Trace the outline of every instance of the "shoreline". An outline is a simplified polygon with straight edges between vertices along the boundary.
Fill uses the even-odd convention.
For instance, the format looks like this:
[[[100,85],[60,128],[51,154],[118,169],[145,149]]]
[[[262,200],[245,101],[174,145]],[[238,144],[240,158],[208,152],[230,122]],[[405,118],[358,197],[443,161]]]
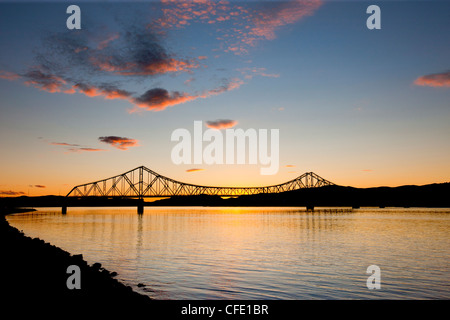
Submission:
[[[46,305],[54,308],[80,311],[93,312],[111,312],[147,310],[153,304],[151,298],[133,291],[131,287],[120,282],[114,278],[118,274],[102,268],[100,263],[88,264],[81,255],[74,255],[41,239],[28,237],[22,232],[9,224],[5,217],[6,215],[21,212],[36,211],[32,209],[14,209],[0,212],[0,252],[1,256],[0,271],[3,278],[1,289],[2,302],[7,306],[33,306],[41,308]],[[71,265],[77,265],[80,269],[81,289],[68,289],[66,283],[72,273],[67,273],[67,268]]]

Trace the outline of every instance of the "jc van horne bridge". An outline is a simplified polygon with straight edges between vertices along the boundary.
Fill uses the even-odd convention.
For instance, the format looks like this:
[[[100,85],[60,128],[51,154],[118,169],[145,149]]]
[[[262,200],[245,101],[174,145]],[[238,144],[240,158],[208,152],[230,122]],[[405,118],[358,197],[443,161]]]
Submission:
[[[276,185],[257,187],[226,187],[204,186],[181,182],[161,175],[143,166],[141,166],[124,173],[105,179],[76,186],[67,194],[66,198],[76,198],[81,199],[101,197],[111,199],[115,198],[120,199],[141,199],[153,197],[190,196],[199,195],[211,195],[229,197],[244,195],[248,195],[278,193],[300,189],[309,188],[316,188],[335,184],[310,171],[292,180]],[[138,213],[143,213],[143,201],[138,202]],[[67,207],[63,207],[63,213],[67,211]]]

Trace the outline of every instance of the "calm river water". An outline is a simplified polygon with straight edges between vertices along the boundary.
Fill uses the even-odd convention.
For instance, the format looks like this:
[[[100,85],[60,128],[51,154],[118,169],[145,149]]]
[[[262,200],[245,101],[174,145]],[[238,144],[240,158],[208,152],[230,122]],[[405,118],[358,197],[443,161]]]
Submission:
[[[6,216],[10,224],[32,237],[38,237],[73,254],[81,254],[91,264],[98,261],[107,269],[118,273],[117,278],[137,291],[158,299],[450,299],[450,209],[375,209],[337,210],[321,208],[312,213],[300,208],[268,208],[146,207],[144,215],[138,215],[135,208],[69,208],[67,215],[62,215],[60,209],[40,209],[36,212]],[[366,281],[369,276],[366,272],[369,265],[377,265],[381,270],[381,289],[369,291]],[[145,287],[136,287],[141,282]]]

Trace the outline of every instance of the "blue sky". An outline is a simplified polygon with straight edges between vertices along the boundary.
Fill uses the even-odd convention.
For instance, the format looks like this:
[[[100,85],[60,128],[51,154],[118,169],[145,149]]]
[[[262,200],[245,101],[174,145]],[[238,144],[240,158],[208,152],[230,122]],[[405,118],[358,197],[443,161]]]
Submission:
[[[262,2],[221,2],[205,0],[196,4],[179,2],[79,3],[82,13],[82,30],[66,29],[66,3],[13,4],[0,2],[0,147],[4,152],[1,159],[0,188],[4,193],[65,194],[74,185],[114,175],[141,165],[178,180],[207,185],[268,185],[292,179],[306,171],[312,171],[338,184],[366,187],[384,185],[421,184],[448,181],[450,172],[449,125],[450,116],[449,67],[450,48],[448,40],[450,29],[448,1],[322,2],[318,1]],[[211,121],[219,119],[235,120],[237,128],[280,129],[280,171],[274,176],[261,176],[256,165],[202,165],[203,171],[188,172],[194,165],[174,165],[169,156],[174,143],[170,141],[171,132],[179,127],[192,130],[194,120]],[[366,9],[372,3],[381,7],[381,30],[368,30]]]

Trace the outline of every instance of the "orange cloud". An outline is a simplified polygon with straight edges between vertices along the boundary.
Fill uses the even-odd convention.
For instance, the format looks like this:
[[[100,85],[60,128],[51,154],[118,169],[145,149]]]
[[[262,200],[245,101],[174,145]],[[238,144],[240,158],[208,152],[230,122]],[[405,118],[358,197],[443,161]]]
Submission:
[[[46,188],[46,186],[44,185],[34,185],[34,187],[39,188]]]
[[[114,147],[121,150],[127,150],[131,147],[138,146],[138,142],[137,140],[124,137],[112,136],[106,136],[102,137],[97,138],[102,142],[109,144]]]
[[[95,97],[100,96],[104,98],[109,100],[116,99],[126,99],[124,100],[130,99],[131,93],[124,90],[118,89],[114,87],[104,87],[102,88],[89,85],[88,84],[78,83],[71,88],[75,90],[75,89],[89,97]]]
[[[224,119],[218,119],[220,120],[212,121],[208,121],[207,120],[206,125],[208,128],[217,129],[217,130],[231,128],[238,124],[238,121],[234,120]]]
[[[163,110],[168,107],[180,104],[197,99],[201,96],[197,95],[190,95],[186,93],[182,92],[174,91],[176,92],[170,92],[165,89],[159,88],[155,88],[146,91],[145,93],[138,97],[133,100],[134,104],[140,108],[155,111],[159,111]]]
[[[206,169],[198,168],[194,168],[192,169],[187,169],[186,172],[192,172],[203,171]]]
[[[439,87],[450,87],[450,71],[442,73],[434,74],[433,74],[422,76],[416,79],[414,83],[416,85],[422,86]]]
[[[295,165],[285,165],[284,167],[288,168],[297,167]]]
[[[255,46],[258,41],[263,40],[272,40],[276,38],[275,31],[286,25],[295,23],[305,17],[313,14],[322,4],[322,0],[295,0],[293,1],[283,1],[278,3],[274,2],[274,4],[267,8],[255,9],[251,11],[238,7],[242,13],[240,17],[243,21],[234,28],[232,33],[224,35],[227,46],[226,52],[232,52],[237,55],[248,52],[248,47]]]
[[[24,78],[29,79],[23,83],[27,84],[25,85],[30,85],[41,90],[47,91],[52,93],[59,92],[63,91],[67,83],[65,80],[58,76],[51,74],[42,72],[41,70],[31,70],[24,75]]]
[[[201,94],[191,95],[187,93],[178,91],[170,92],[162,88],[155,88],[148,90],[143,94],[136,98],[130,99],[130,101],[140,108],[155,111],[161,111],[168,107],[169,107],[195,100],[201,98],[206,98],[239,88],[244,83],[239,79],[235,78],[227,83],[217,88],[205,92]],[[130,113],[136,112],[138,110],[133,108]]]

